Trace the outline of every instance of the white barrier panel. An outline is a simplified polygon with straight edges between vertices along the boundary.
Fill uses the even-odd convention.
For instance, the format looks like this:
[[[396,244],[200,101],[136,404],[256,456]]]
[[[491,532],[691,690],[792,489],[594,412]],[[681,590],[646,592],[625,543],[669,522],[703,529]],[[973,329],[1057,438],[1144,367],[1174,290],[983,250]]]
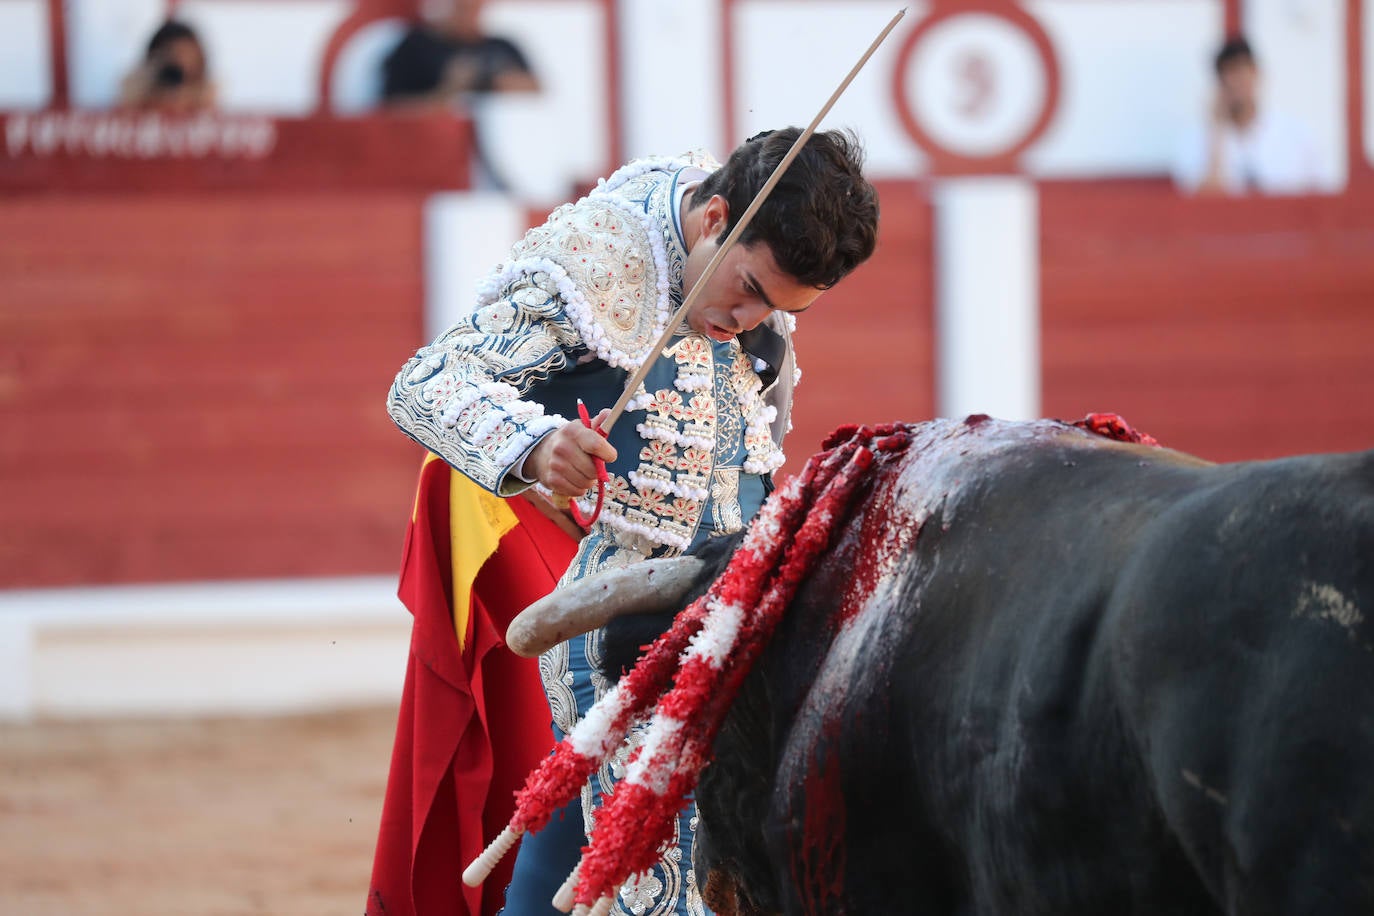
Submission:
[[[670,155],[701,147],[722,158],[730,152],[729,138],[724,136],[723,113],[714,101],[724,98],[723,50],[721,40],[721,0],[693,0],[692,4],[658,0],[621,0],[623,85],[621,99],[627,158]]]
[[[1244,31],[1253,48],[1262,78],[1260,103],[1299,121],[1311,134],[1316,150],[1321,189],[1333,192],[1343,189],[1348,177],[1347,126],[1346,0],[1247,0],[1243,6]],[[1374,45],[1364,44],[1366,61]]]
[[[1026,171],[1038,177],[1077,177],[1122,174],[1167,174],[1184,132],[1205,112],[1212,85],[1211,58],[1224,36],[1224,7],[1215,0],[1127,0],[1087,3],[1077,0],[1033,0],[1026,6],[1046,31],[1054,47],[1060,74],[1061,97],[1051,125],[1025,156]]]
[[[194,26],[202,39],[217,87],[219,106],[227,112],[263,113],[287,117],[304,117],[316,111],[323,56],[331,36],[353,11],[353,0],[185,0],[178,6],[177,16]]]
[[[969,178],[939,180],[933,191],[935,253],[938,414],[954,418],[979,413],[1012,420],[1035,419],[1040,413],[1038,198],[1034,184],[1026,178]]]
[[[283,713],[396,703],[399,698],[406,666],[411,618],[395,596],[395,577],[0,591],[0,718],[241,714]]]
[[[1364,147],[1367,163],[1374,167],[1374,0],[1364,0],[1362,12],[1362,46]]]
[[[8,36],[0,56],[0,109],[21,110],[38,110],[48,105],[52,95],[48,3],[44,0],[12,0],[0,4],[0,35]]]
[[[736,137],[726,137],[722,155],[733,145],[761,130],[807,124],[896,10],[888,0],[850,0],[844,3],[782,2],[775,0],[737,0],[734,5],[734,97]],[[929,3],[912,2],[902,24],[875,53],[828,116],[824,128],[851,127],[863,138],[868,155],[866,173],[875,178],[905,177],[923,170],[924,156],[904,131],[894,112],[891,86],[905,33],[926,14]]]
[[[478,283],[506,258],[512,245],[522,237],[526,229],[525,209],[505,195],[496,193],[455,192],[432,195],[427,201],[424,214],[425,342],[430,341],[474,309]]]
[[[34,707],[32,661],[33,628],[27,618],[21,618],[18,614],[8,615],[0,614],[0,721],[26,719],[32,715]]]

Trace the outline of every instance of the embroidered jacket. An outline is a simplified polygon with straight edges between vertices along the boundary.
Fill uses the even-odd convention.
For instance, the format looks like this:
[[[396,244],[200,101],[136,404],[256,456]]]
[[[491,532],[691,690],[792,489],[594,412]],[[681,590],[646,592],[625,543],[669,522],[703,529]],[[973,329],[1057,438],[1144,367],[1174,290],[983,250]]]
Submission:
[[[697,153],[684,158],[638,160],[623,167],[583,199],[555,210],[544,225],[531,230],[480,286],[477,309],[416,354],[399,373],[389,395],[389,414],[402,430],[489,491],[508,497],[530,485],[513,473],[533,445],[572,416],[579,396],[595,411],[614,402],[682,300],[682,274],[686,251],[678,214],[685,185],[719,164]],[[746,338],[749,352],[736,339],[720,344],[683,326],[656,362],[610,436],[620,458],[611,465],[604,511],[568,573],[575,578],[614,559],[616,564],[685,551],[697,536],[738,531],[762,497],[763,480],[782,464],[781,438],[788,428],[791,391],[797,375],[790,342],[791,316],[778,314]]]

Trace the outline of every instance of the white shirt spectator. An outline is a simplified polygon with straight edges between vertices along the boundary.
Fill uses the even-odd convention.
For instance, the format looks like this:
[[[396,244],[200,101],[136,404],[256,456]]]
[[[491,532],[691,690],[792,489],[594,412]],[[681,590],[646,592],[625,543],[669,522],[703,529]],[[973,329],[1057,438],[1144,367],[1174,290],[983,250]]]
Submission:
[[[1244,131],[1233,125],[1200,124],[1186,134],[1177,152],[1173,170],[1174,183],[1185,193],[1196,193],[1207,178],[1215,133],[1219,131],[1220,178],[1223,192],[1232,195],[1255,193],[1270,195],[1290,195],[1320,192],[1322,184],[1314,140],[1302,123],[1281,113],[1272,113],[1261,110]]]

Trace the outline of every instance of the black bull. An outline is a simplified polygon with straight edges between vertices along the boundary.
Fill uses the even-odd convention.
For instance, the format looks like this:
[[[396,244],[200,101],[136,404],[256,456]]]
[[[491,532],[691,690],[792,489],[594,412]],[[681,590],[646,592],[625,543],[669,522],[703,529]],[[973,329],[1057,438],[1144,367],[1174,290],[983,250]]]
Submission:
[[[1374,485],[1374,452],[1216,466],[1174,451],[1116,442],[1056,423],[1014,424],[971,419],[914,426],[917,442],[895,463],[874,468],[872,485],[800,591],[726,721],[697,794],[701,821],[697,865],[713,905],[724,912],[1074,916],[1374,913]]]

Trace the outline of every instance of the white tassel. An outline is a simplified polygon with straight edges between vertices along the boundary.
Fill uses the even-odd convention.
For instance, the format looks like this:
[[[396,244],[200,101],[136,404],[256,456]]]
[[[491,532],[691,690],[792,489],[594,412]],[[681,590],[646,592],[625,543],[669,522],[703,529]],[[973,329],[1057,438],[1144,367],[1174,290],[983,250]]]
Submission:
[[[553,907],[561,912],[568,913],[574,905],[574,895],[581,865],[580,860],[551,900]]]
[[[462,877],[463,882],[470,887],[476,887],[482,884],[501,860],[519,840],[522,832],[507,826],[501,833],[465,870]]]

